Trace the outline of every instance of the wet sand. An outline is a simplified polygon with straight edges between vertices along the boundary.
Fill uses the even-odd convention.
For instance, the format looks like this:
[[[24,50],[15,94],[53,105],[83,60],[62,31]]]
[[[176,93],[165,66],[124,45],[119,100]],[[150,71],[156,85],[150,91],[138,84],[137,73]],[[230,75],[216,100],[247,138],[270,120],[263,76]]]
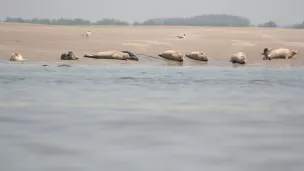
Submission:
[[[246,53],[248,58],[248,65],[278,64],[289,65],[302,65],[304,60],[302,53],[304,50],[304,30],[285,29],[277,28],[239,28],[199,27],[145,26],[56,26],[12,23],[2,23],[0,26],[0,60],[7,61],[13,52],[20,52],[28,61],[26,62],[53,63],[88,64],[102,64],[106,65],[110,64],[159,65],[179,65],[183,66],[204,65],[207,63],[190,59],[186,57],[183,63],[169,61],[156,56],[161,52],[167,50],[178,50],[184,53],[195,51],[202,51],[207,54],[210,58],[208,65],[229,65],[230,55],[235,52],[242,51]],[[153,58],[144,56],[139,56],[139,61],[126,61],[83,58],[84,53],[93,53],[108,50],[128,50],[138,54],[143,54],[157,57]],[[262,60],[261,52],[266,47],[272,48],[279,47],[283,47],[294,48],[300,52],[291,60],[278,60],[266,61]],[[69,50],[73,50],[80,59],[79,61],[64,61],[60,60],[60,54]],[[86,38],[80,35],[89,30],[93,31],[90,38]],[[176,35],[182,35],[186,33],[186,39],[178,39]]]

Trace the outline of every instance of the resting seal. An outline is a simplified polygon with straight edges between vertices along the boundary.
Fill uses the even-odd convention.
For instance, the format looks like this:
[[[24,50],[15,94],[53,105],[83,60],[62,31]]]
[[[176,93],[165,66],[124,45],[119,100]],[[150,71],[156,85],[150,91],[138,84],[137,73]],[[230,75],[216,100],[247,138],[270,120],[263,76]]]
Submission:
[[[102,51],[104,52],[99,52],[95,54],[86,54],[83,56],[89,58],[102,59],[110,59],[125,60],[130,59],[130,57],[128,53],[124,53],[120,51]]]
[[[13,53],[10,58],[9,60],[12,61],[23,61],[27,59],[24,59],[20,53]]]
[[[260,54],[264,55],[263,60],[269,59],[267,60],[276,59],[288,59],[293,58],[297,53],[298,55],[298,51],[289,49],[287,48],[278,48],[274,49],[264,48],[264,51]]]
[[[188,53],[185,55],[189,58],[196,60],[204,61],[208,61],[208,56],[202,52],[190,52],[192,53]]]
[[[75,54],[73,51],[67,51],[69,52],[62,53],[61,56],[61,60],[79,60],[79,59]]]
[[[233,63],[246,64],[247,57],[246,56],[243,52],[238,52],[234,54],[232,54],[230,61],[231,62]]]
[[[158,56],[159,56],[166,59],[180,62],[183,62],[183,57],[182,53],[181,53],[177,51],[172,50],[168,50],[166,51],[165,51],[159,54]]]

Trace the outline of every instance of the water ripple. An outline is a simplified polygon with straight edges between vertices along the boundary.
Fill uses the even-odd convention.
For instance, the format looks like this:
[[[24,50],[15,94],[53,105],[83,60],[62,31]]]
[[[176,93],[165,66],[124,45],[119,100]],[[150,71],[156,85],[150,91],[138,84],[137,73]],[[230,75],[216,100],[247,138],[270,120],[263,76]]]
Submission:
[[[303,158],[303,118],[304,70],[299,68],[235,67],[174,67],[82,66],[77,66],[68,68],[54,67],[44,68],[40,66],[20,64],[0,64],[2,70],[0,74],[0,135],[1,157],[0,166],[1,170],[22,170],[26,171],[51,170],[173,170],[231,170],[235,171],[248,170],[301,170]]]

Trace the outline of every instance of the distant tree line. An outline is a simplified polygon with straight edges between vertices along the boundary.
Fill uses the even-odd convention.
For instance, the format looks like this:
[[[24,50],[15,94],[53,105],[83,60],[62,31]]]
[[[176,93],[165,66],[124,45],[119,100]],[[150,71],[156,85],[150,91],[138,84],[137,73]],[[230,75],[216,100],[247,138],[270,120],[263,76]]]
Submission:
[[[125,25],[129,25],[129,23],[127,22],[114,19],[105,19],[99,20],[95,22],[91,22],[90,20],[80,19],[81,18],[71,19],[60,18],[58,19],[39,19],[35,18],[31,19],[23,19],[18,17],[16,18],[11,17],[7,17],[5,21],[6,22],[25,23],[41,24],[52,25],[121,25],[121,26]]]
[[[250,23],[249,19],[237,16],[227,15],[199,15],[201,16],[196,16],[188,18],[171,18],[163,19],[165,18],[153,19],[149,19],[143,22],[136,22],[132,24],[135,25],[141,25],[148,26],[146,25],[153,26],[160,26],[164,25],[171,26],[214,26],[223,27],[227,26],[244,27],[249,26]]]
[[[299,29],[304,29],[304,21],[300,24],[296,24],[292,26],[292,28]]]
[[[273,21],[268,21],[268,22],[261,24],[258,25],[258,27],[278,27],[276,23]]]
[[[94,22],[88,20],[80,19],[67,19],[63,18],[57,19],[36,19],[38,18],[30,19],[25,19],[18,17],[7,17],[5,21],[6,22],[29,23],[39,24],[56,25],[120,25],[125,26],[129,25],[140,26],[158,26],[162,25],[173,26],[229,26],[242,27],[249,26],[250,20],[242,17],[227,15],[202,15],[200,16],[196,16],[188,18],[175,18],[153,19],[149,19],[145,21],[141,22],[127,23],[129,22],[113,19],[104,19]]]
[[[269,21],[262,24],[259,24],[258,27],[274,27],[272,28],[276,27],[280,27],[280,26],[279,26],[273,21]],[[286,26],[282,26],[281,27],[286,28],[300,29],[304,29],[304,20],[302,23],[298,24],[294,24]]]
[[[203,15],[185,18],[162,18],[150,19],[140,22],[128,23],[128,22],[115,19],[102,19],[95,22],[88,20],[78,18],[72,19],[63,18],[55,19],[40,19],[36,18],[30,19],[25,19],[18,17],[7,17],[4,22],[27,23],[39,24],[54,25],[109,25],[126,26],[130,25],[137,26],[204,26],[227,27],[241,27],[256,26],[251,24],[250,25],[250,20],[246,18],[238,16],[228,15],[213,14],[211,15]],[[256,25],[258,27],[280,27],[273,21],[268,21],[264,23]],[[287,27],[287,28],[304,29],[304,21],[300,24],[295,24]]]

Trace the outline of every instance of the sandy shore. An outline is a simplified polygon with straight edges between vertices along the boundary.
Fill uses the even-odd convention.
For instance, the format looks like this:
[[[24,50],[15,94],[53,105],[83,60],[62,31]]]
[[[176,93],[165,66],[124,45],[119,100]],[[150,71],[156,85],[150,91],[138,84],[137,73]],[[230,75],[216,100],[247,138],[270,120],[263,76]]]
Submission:
[[[128,64],[161,65],[203,65],[206,63],[193,60],[185,57],[185,61],[181,64],[176,62],[166,60],[159,58],[152,58],[140,56],[140,61],[99,60],[93,59],[83,58],[84,53],[94,53],[99,51],[112,50],[128,50],[138,54],[144,54],[152,56],[157,56],[160,52],[171,49],[180,51],[184,53],[194,51],[204,51],[210,58],[209,64],[229,64],[230,55],[238,51],[243,51],[248,55],[248,65],[272,64],[297,65],[303,63],[304,41],[304,30],[299,30],[274,28],[231,28],[209,27],[167,27],[163,26],[153,27],[140,27],[126,26],[122,27],[116,26],[55,26],[26,24],[2,23],[0,26],[0,60],[8,60],[10,56],[13,52],[20,52],[29,62],[85,64]],[[294,48],[300,52],[293,60],[278,60],[266,61],[262,60],[261,52],[266,47],[272,48],[279,47],[283,47]],[[80,59],[79,61],[60,61],[60,54],[69,50],[73,50]],[[93,31],[91,37],[87,39],[80,35],[89,30]],[[175,36],[185,34],[187,35],[186,39],[179,39]]]

